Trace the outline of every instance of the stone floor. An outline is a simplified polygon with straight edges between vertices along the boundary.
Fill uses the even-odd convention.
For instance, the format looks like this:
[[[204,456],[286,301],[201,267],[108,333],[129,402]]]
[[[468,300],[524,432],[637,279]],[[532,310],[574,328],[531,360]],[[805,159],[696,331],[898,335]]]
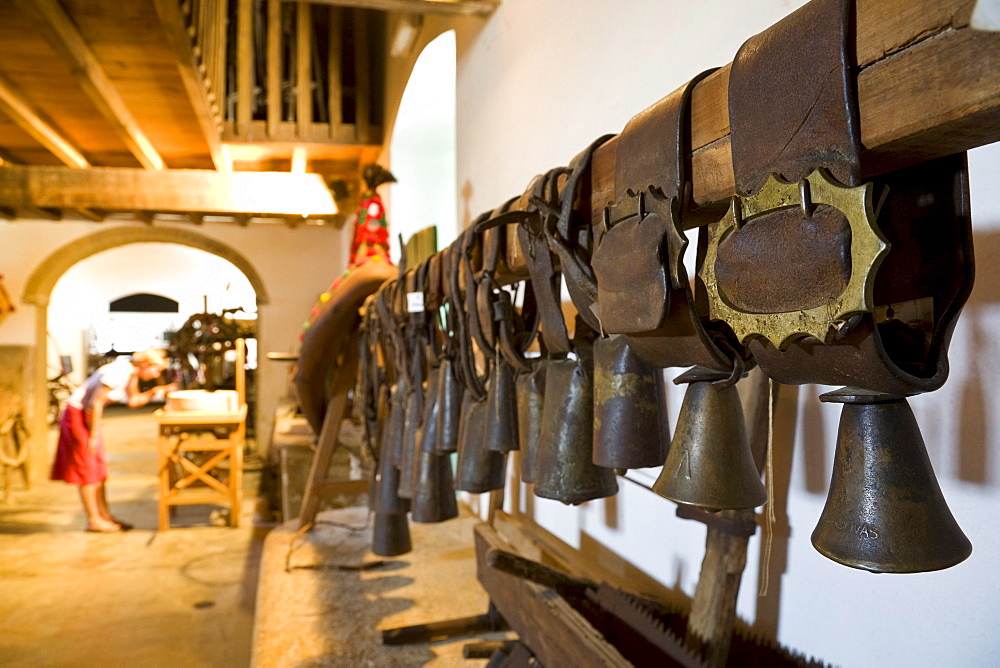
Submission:
[[[240,528],[221,527],[220,509],[212,506],[180,506],[168,532],[156,532],[156,425],[148,410],[116,410],[110,412],[104,432],[109,456],[108,496],[114,514],[135,524],[133,531],[111,534],[88,533],[76,488],[61,482],[36,482],[31,490],[16,489],[14,504],[0,506],[0,666],[198,667],[415,666],[482,666],[486,661],[462,659],[462,640],[390,648],[380,645],[380,629],[485,613],[488,597],[475,580],[472,529],[477,519],[466,511],[460,519],[434,525],[411,525],[414,551],[368,570],[352,570],[353,566],[379,560],[369,552],[371,529],[364,507],[321,512],[315,530],[299,536],[295,520],[274,529],[254,514],[261,473],[246,472]]]
[[[108,534],[88,533],[76,488],[61,482],[36,482],[30,490],[16,489],[13,505],[0,505],[0,666],[249,666],[258,571],[264,538],[271,526],[253,522],[259,474],[250,470],[245,476],[245,498],[239,529],[218,526],[222,509],[212,506],[179,506],[170,531],[156,532],[156,424],[148,410],[112,410],[104,428],[109,460],[108,496],[114,514],[135,524],[131,532]]]
[[[339,667],[424,666],[438,668],[457,666],[483,666],[487,661],[463,659],[463,645],[478,639],[501,639],[506,633],[482,633],[428,643],[391,646],[381,645],[381,630],[481,615],[488,610],[488,596],[476,580],[473,528],[479,519],[465,510],[459,518],[437,524],[410,524],[413,552],[383,559],[370,553],[371,527],[366,508],[350,508],[320,512],[314,530],[299,536],[296,521],[283,524],[268,535],[262,560],[253,659],[255,666]]]

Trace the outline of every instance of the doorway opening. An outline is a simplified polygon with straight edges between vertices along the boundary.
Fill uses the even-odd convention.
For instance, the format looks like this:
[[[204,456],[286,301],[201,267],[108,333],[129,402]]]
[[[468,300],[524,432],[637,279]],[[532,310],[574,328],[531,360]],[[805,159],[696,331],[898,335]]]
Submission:
[[[399,257],[398,234],[405,240],[418,231],[429,226],[436,226],[438,248],[443,248],[457,237],[456,144],[456,33],[452,30],[439,35],[423,49],[414,66],[400,102],[390,144],[391,169],[398,182],[392,186],[390,220],[392,257]]]
[[[248,408],[255,405],[256,336],[257,294],[248,277],[230,261],[207,251],[175,243],[139,242],[104,250],[84,258],[65,271],[52,288],[48,308],[46,376],[50,381],[57,376],[71,386],[79,383],[100,366],[118,356],[154,347],[167,351],[172,361],[168,381],[181,381],[186,388],[228,389],[235,358],[234,338],[243,338],[247,343],[247,390]]]

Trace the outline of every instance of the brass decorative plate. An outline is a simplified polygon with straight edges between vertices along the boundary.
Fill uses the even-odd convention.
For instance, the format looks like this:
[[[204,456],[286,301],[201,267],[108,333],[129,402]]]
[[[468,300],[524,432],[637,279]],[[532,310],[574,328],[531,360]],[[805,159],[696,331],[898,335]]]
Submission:
[[[764,337],[782,351],[796,338],[812,336],[827,344],[833,335],[853,314],[873,311],[873,283],[876,270],[890,247],[877,228],[872,208],[872,183],[851,187],[842,186],[824,169],[820,168],[798,183],[787,183],[772,174],[759,192],[748,197],[734,197],[728,212],[720,221],[708,227],[709,240],[705,260],[699,274],[707,290],[710,319],[727,322],[742,343],[755,336]],[[817,205],[828,205],[838,210],[847,220],[851,231],[850,246],[851,271],[849,280],[839,296],[826,303],[808,309],[782,312],[754,313],[741,309],[723,294],[717,281],[716,266],[720,244],[730,235],[738,233],[742,226],[755,217],[781,209],[801,207],[804,218],[809,218]]]

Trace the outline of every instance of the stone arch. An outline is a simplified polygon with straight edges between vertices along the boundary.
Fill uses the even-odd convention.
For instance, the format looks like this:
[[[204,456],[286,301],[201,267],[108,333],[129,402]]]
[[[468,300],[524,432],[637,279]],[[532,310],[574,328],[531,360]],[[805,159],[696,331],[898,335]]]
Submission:
[[[109,249],[133,243],[159,242],[180,244],[199,249],[220,257],[232,263],[247,277],[256,292],[258,304],[268,304],[268,298],[264,284],[258,272],[244,256],[223,243],[200,234],[179,228],[153,227],[119,227],[92,234],[71,242],[51,253],[32,274],[26,283],[22,299],[23,303],[36,305],[41,308],[47,307],[51,293],[59,279],[69,268],[90,256]]]
[[[202,250],[229,261],[245,275],[255,290],[258,305],[268,304],[269,299],[262,278],[250,262],[241,254],[225,244],[201,234],[183,229],[163,227],[123,227],[105,229],[73,241],[54,251],[42,261],[26,282],[21,302],[36,306],[35,331],[36,358],[32,364],[32,387],[28,394],[31,419],[32,444],[31,453],[33,475],[42,476],[47,469],[47,426],[46,421],[47,387],[45,354],[48,323],[48,307],[51,294],[58,280],[75,264],[102,251],[134,243],[158,242],[179,244]]]

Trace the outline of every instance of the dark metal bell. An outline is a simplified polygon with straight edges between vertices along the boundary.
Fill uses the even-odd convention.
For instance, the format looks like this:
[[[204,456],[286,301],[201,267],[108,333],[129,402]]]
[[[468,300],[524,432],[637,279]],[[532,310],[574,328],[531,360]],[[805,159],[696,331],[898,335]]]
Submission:
[[[648,364],[635,355],[624,336],[618,335],[594,341],[594,464],[613,469],[632,469],[662,465],[669,448],[669,438],[665,429],[663,376],[661,370]]]
[[[408,383],[405,378],[401,378],[393,386],[390,393],[390,408],[383,431],[383,435],[381,447],[381,453],[388,458],[393,466],[398,466],[402,455],[405,421],[406,397],[408,393]]]
[[[417,463],[417,452],[420,446],[420,435],[423,416],[423,393],[421,389],[415,388],[406,399],[403,438],[401,457],[397,465],[400,471],[399,496],[412,499],[414,490],[415,471]]]
[[[485,434],[487,414],[487,404],[485,399],[476,401],[472,398],[471,393],[467,393],[463,403],[466,407],[463,411],[463,416],[460,433],[455,489],[475,493],[481,493],[504,488],[505,481],[506,459],[503,453],[489,450],[486,443]]]
[[[461,421],[463,397],[463,387],[454,373],[451,360],[446,358],[442,360],[439,367],[438,400],[438,417],[436,447],[437,451],[443,453],[455,452],[458,448],[459,426]]]
[[[841,564],[874,572],[907,573],[940,570],[962,562],[971,554],[972,546],[952,515],[938,484],[915,418],[905,398],[849,388],[821,395],[821,401],[844,403],[840,424],[830,490],[819,522],[812,535],[812,543],[821,554]]]
[[[587,363],[582,359],[548,360],[546,374],[542,424],[537,457],[537,470],[534,491],[536,496],[558,500],[567,504],[576,505],[593,499],[611,496],[617,493],[618,487],[614,471],[593,464],[593,379]]]
[[[394,556],[408,552],[412,549],[406,513],[410,510],[410,501],[398,497],[399,470],[392,464],[384,449],[375,473],[372,488],[372,503],[374,514],[372,552],[380,556]]]
[[[379,459],[372,486],[372,502],[373,510],[377,513],[385,513],[406,514],[410,509],[410,501],[399,496],[398,491],[400,472],[387,457],[383,456]]]
[[[410,498],[415,500],[420,491],[427,473],[422,471],[424,454],[430,452],[435,454],[436,450],[437,417],[438,413],[437,394],[438,373],[437,369],[433,369],[430,375],[430,380],[425,384],[424,397],[424,410],[421,425],[417,430],[413,446],[413,465],[411,471]]]
[[[754,508],[767,501],[767,494],[750,450],[742,407],[735,385],[716,386],[711,382],[728,377],[729,373],[695,367],[676,379],[675,383],[689,383],[687,388],[666,462],[652,489],[659,495],[675,502],[713,510]]]
[[[373,524],[372,552],[376,555],[388,557],[401,555],[411,551],[412,547],[406,514],[384,513],[375,513]]]
[[[516,389],[514,369],[497,353],[493,372],[487,396],[487,409],[486,434],[487,446],[491,451],[506,452],[518,449],[519,445]]]
[[[440,380],[440,375],[437,368],[431,370],[424,394],[424,411],[421,431],[420,429],[418,452],[437,452],[438,430],[440,406],[438,389]]]
[[[458,510],[451,464],[451,455],[425,451],[420,453],[417,467],[418,478],[411,504],[411,517],[414,522],[425,523],[441,522],[458,516]]]
[[[543,408],[543,397],[545,389],[545,373],[548,360],[536,360],[530,372],[518,376],[515,382],[516,390],[520,460],[520,477],[523,482],[533,484],[536,480],[538,447],[541,431]]]

